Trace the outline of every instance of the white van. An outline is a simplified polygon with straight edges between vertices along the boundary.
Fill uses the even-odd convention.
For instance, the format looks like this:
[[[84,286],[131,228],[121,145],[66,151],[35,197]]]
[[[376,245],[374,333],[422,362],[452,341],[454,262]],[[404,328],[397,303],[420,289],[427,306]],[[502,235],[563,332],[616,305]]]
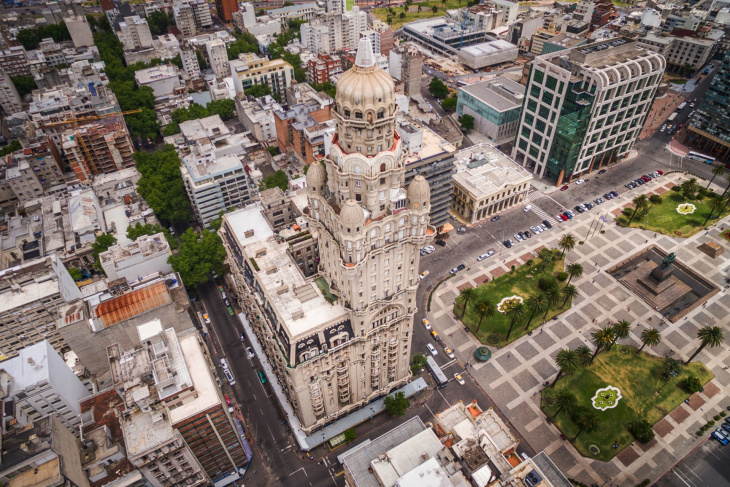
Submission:
[[[528,206],[527,204],[523,210],[524,212],[528,212],[531,211],[532,208],[530,204],[528,204]]]
[[[232,375],[229,369],[224,369],[224,373],[226,377],[226,378],[231,386],[235,385],[235,380]]]

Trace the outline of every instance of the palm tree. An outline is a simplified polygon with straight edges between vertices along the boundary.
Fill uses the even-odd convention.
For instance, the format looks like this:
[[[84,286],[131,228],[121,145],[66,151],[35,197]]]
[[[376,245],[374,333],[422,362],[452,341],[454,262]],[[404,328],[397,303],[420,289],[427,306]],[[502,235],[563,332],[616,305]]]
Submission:
[[[441,3],[444,8],[446,5],[446,0],[441,0]]]
[[[562,250],[561,259],[565,254],[565,253],[574,249],[576,244],[575,237],[570,234],[566,234],[559,240],[558,247]]]
[[[708,345],[712,348],[719,346],[723,343],[723,332],[721,328],[717,326],[705,326],[699,330],[697,336],[701,341],[701,345],[689,359],[684,364],[689,364],[696,355]]]
[[[506,339],[508,340],[514,325],[519,321],[524,320],[525,310],[525,306],[523,302],[518,302],[507,309],[505,314],[510,317],[510,325]]]
[[[681,183],[680,187],[680,191],[682,195],[685,199],[697,192],[699,185],[696,178],[691,178]]]
[[[539,251],[538,255],[541,260],[541,269],[543,269],[554,261],[554,255],[553,251],[547,248],[543,248]]]
[[[618,339],[624,339],[628,337],[631,328],[631,324],[625,320],[621,320],[613,325],[614,337],[613,344],[615,344]]]
[[[561,293],[564,300],[563,304],[562,304],[561,308],[564,308],[568,300],[576,297],[578,293],[577,289],[575,285],[566,285],[563,289]]]
[[[553,405],[558,407],[552,418],[554,418],[564,409],[569,412],[575,408],[577,404],[577,400],[575,396],[571,392],[563,390],[558,392],[555,396]]]
[[[529,329],[530,324],[533,317],[536,313],[542,313],[545,309],[547,305],[547,300],[545,296],[541,293],[529,297],[526,302],[527,309],[531,312],[525,330]]]
[[[635,207],[635,209],[627,225],[629,227],[633,219],[639,210],[645,209],[648,205],[648,198],[644,193],[635,197],[632,201]]]
[[[438,12],[438,8],[435,4],[434,6],[432,6],[431,10],[433,13],[432,17]]]
[[[707,190],[714,180],[715,176],[722,176],[726,173],[726,169],[723,165],[719,165],[714,167],[712,171],[713,175],[711,179],[708,183],[706,188]]]
[[[470,287],[463,290],[461,292],[458,299],[462,302],[463,311],[462,314],[462,318],[463,318],[469,302],[474,300],[477,296],[477,291],[473,288]]]
[[[592,361],[592,354],[590,350],[587,346],[583,345],[576,349],[576,353],[579,359],[580,366],[589,366]]]
[[[704,223],[703,222],[703,227],[705,227],[715,211],[715,210],[719,210],[718,217],[720,216],[724,207],[727,203],[721,198],[715,198],[712,203],[709,213]]]
[[[577,353],[570,349],[562,349],[557,354],[555,359],[556,365],[560,368],[557,375],[551,386],[552,388],[559,378],[564,374],[571,374],[577,369],[580,363]]]
[[[574,264],[569,264],[566,269],[570,277],[567,283],[569,285],[573,277],[579,278],[582,276],[583,272],[583,268],[581,264],[577,263],[572,263]]]
[[[546,299],[545,313],[543,317],[543,321],[545,320],[550,308],[559,302],[561,298],[560,290],[556,287],[552,287],[547,290],[544,294]]]
[[[420,13],[421,13],[422,9],[422,6],[420,5],[418,5],[417,12]]]
[[[603,349],[609,350],[614,340],[614,332],[613,327],[608,326],[601,328],[597,329],[591,334],[593,343],[596,347],[596,348],[591,359],[591,362],[599,352]]]
[[[477,311],[480,316],[477,332],[478,333],[482,322],[485,317],[491,318],[495,313],[496,307],[493,301],[486,297],[482,297],[476,301],[475,307]]]
[[[682,365],[680,361],[667,356],[662,363],[662,375],[667,379],[664,383],[657,392],[657,393],[661,391],[668,383],[671,379],[679,375],[680,370]]]
[[[600,420],[594,411],[587,408],[581,408],[573,413],[573,422],[579,427],[579,431],[573,439],[574,441],[584,431],[590,433],[596,430],[600,424]]]
[[[659,344],[661,340],[661,336],[660,332],[656,329],[652,328],[647,328],[641,332],[640,339],[641,337],[642,345],[637,351],[637,354],[641,352],[646,345],[653,347]]]
[[[726,180],[728,184],[727,185],[722,195],[724,197],[727,192],[729,188],[730,190],[730,174],[726,174]]]

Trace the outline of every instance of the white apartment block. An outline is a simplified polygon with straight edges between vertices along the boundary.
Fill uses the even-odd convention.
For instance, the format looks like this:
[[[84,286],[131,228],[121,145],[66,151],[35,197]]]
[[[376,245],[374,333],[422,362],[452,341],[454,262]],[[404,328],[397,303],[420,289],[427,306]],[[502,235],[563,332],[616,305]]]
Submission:
[[[352,9],[342,14],[342,25],[343,43],[344,41],[343,49],[356,49],[358,46],[360,37],[360,33],[364,32],[368,30],[367,19],[367,12],[361,11],[358,6],[353,6]]]
[[[266,141],[276,139],[276,127],[274,114],[273,114],[275,107],[280,108],[273,98],[267,95],[267,96],[250,101],[243,97],[236,97],[236,110],[238,119],[257,141]]]
[[[18,92],[10,78],[6,73],[4,69],[0,68],[0,108],[5,116],[9,116],[22,111],[21,99]]]
[[[720,38],[715,39],[711,38],[687,37],[675,37],[674,42],[672,43],[666,56],[667,63],[676,67],[681,67],[688,65],[693,70],[697,70],[701,68],[710,60],[719,46],[720,42]]]
[[[152,87],[155,97],[167,96],[173,94],[175,90],[182,88],[184,86],[181,82],[180,75],[176,66],[172,65],[159,65],[151,68],[135,71],[135,79],[139,87],[146,86]]]
[[[94,45],[93,35],[87,21],[85,16],[73,16],[64,19],[65,24],[71,36],[74,46],[75,47],[90,46]]]
[[[183,70],[189,78],[193,79],[199,77],[201,73],[200,67],[195,49],[183,48],[180,52],[182,64],[183,64]]]
[[[280,19],[284,20],[287,19],[310,20],[315,18],[320,14],[321,10],[316,3],[301,3],[267,11],[267,14],[274,19]]]
[[[314,54],[315,56],[321,54],[328,54],[332,51],[331,46],[330,29],[325,23],[314,23],[314,21],[303,24],[300,29],[300,35],[302,44]]]
[[[539,56],[533,62],[525,94],[525,99],[512,158],[541,177],[547,177],[560,185],[564,181],[624,158],[633,147],[641,131],[666,67],[666,62],[663,56],[642,48],[634,41],[624,38],[617,38]]]
[[[144,235],[139,237],[134,241],[124,245],[118,244],[111,247],[106,251],[99,254],[101,265],[108,279],[112,281],[123,278],[129,282],[154,273],[168,274],[173,271],[167,259],[173,254],[163,233],[153,235]]]
[[[22,425],[29,425],[34,421],[51,415],[57,417],[74,435],[79,436],[80,411],[80,401],[91,394],[88,390],[46,339],[19,350],[19,355],[4,361],[0,364],[0,387],[5,403],[13,402],[13,417]],[[5,421],[9,419],[6,408]]]
[[[292,66],[282,59],[267,60],[269,59],[259,57],[253,53],[245,53],[239,55],[238,59],[229,62],[231,75],[233,80],[236,94],[242,94],[247,89],[257,84],[264,84],[268,85],[272,92],[282,94],[292,83],[295,80]]]
[[[125,50],[147,49],[153,46],[153,41],[149,26],[146,20],[137,16],[124,17],[124,21],[119,23],[120,30],[117,34],[119,40],[123,43]]]
[[[380,46],[381,42],[380,37],[380,32],[370,29],[368,29],[360,33],[362,39],[366,39],[371,45],[373,52],[376,56],[381,53]]]
[[[173,4],[173,12],[176,24],[184,37],[189,37],[194,35],[198,32],[211,27],[213,23],[209,4],[203,0],[176,0]]]
[[[209,61],[209,65],[218,78],[228,76],[230,75],[230,69],[226,46],[225,42],[220,39],[214,39],[206,44],[206,49]]]

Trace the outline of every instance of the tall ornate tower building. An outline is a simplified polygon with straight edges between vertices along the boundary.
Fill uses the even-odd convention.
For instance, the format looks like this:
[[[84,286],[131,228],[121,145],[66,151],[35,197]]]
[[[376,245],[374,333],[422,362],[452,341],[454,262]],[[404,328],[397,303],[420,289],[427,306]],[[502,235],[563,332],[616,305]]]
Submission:
[[[338,80],[335,112],[337,127],[327,158],[308,167],[306,198],[263,191],[259,205],[225,214],[220,232],[229,254],[233,281],[257,337],[303,431],[308,434],[404,384],[411,378],[409,361],[419,275],[419,250],[433,234],[433,227],[429,227],[430,189],[426,180],[419,175],[404,189],[405,157],[396,127],[395,87],[392,78],[376,66],[370,43],[364,39],[359,45],[355,66]]]

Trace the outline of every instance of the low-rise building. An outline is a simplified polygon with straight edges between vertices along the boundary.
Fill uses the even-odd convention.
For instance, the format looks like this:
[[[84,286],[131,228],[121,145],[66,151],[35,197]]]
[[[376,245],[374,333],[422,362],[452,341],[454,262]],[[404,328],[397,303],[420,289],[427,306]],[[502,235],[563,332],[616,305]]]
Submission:
[[[569,49],[583,45],[587,43],[587,39],[585,37],[565,32],[544,41],[541,54],[546,54],[563,50]]]
[[[135,72],[135,79],[139,87],[146,86],[152,87],[155,97],[163,96],[172,94],[176,91],[185,88],[181,82],[179,69],[172,65],[159,65],[151,68],[139,70]]]
[[[167,259],[172,255],[170,247],[163,233],[152,235],[144,235],[137,238],[134,242],[124,245],[115,245],[98,255],[102,268],[109,279],[113,281],[121,278],[132,281],[155,272],[163,274],[168,274],[172,272],[172,268]]]
[[[324,155],[325,149],[324,138],[318,140],[306,136],[323,128],[322,123],[330,128],[333,117],[331,110],[332,99],[324,93],[317,93],[307,85],[297,84],[297,88],[303,86],[302,90],[291,90],[287,93],[296,93],[300,102],[295,104],[291,104],[287,107],[279,107],[274,109],[277,141],[280,152],[285,153],[292,152],[303,162],[310,163],[317,158],[315,154]]]
[[[243,94],[245,90],[255,85],[260,84],[268,85],[270,89],[273,93],[282,94],[295,80],[293,67],[282,59],[269,60],[258,56],[252,53],[240,54],[238,59],[230,61],[230,71],[234,83],[236,94]]]
[[[75,47],[92,46],[94,45],[94,39],[86,17],[84,16],[72,16],[64,18],[64,22],[69,32]]]
[[[467,25],[463,30],[461,25],[455,20],[446,17],[435,17],[412,21],[403,25],[403,35],[405,39],[412,42],[430,52],[447,56],[458,56],[462,48],[491,41],[492,39],[488,34],[487,26]]]
[[[119,31],[117,35],[120,41],[123,43],[125,50],[129,50],[142,49],[152,47],[153,40],[147,20],[138,16],[124,17],[124,21],[119,23]]]
[[[517,131],[524,94],[524,86],[504,76],[459,88],[456,112],[459,116],[466,114],[474,117],[476,131],[488,137],[490,143],[496,146],[513,141]]]
[[[475,70],[479,70],[486,67],[515,60],[518,55],[518,47],[504,40],[499,39],[495,39],[490,41],[464,47],[459,50],[459,61],[470,68]]]
[[[253,136],[257,141],[268,141],[276,139],[276,122],[274,116],[274,110],[281,107],[272,97],[268,96],[253,99],[243,96],[239,96],[235,97],[237,118],[243,125]]]
[[[319,15],[322,9],[316,3],[312,2],[313,3],[303,3],[291,5],[267,11],[267,15],[275,19],[286,19],[309,20],[313,19]]]
[[[471,225],[524,202],[527,196],[532,178],[530,172],[489,144],[483,143],[460,151],[456,156],[456,174],[454,174],[452,208],[457,217]]]

